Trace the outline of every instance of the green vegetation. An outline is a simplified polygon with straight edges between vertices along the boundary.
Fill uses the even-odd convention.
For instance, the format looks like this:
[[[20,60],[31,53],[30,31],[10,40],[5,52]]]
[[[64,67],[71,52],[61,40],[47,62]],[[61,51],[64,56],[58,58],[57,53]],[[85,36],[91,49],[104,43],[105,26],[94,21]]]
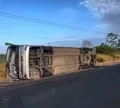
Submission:
[[[115,54],[117,51],[119,54],[120,50],[120,36],[118,35],[119,34],[109,33],[106,38],[106,39],[105,43],[103,43],[99,46],[96,47],[97,54],[98,53],[110,55],[108,54]]]
[[[101,45],[96,47],[96,52],[102,54],[110,55],[114,53],[115,51],[115,49],[105,44],[103,45]]]
[[[118,34],[110,33],[109,33],[106,38],[106,39],[105,43],[100,44],[102,45],[96,47],[96,51],[98,55],[97,57],[97,61],[99,62],[110,61],[117,59],[115,58],[120,59],[120,36]]]

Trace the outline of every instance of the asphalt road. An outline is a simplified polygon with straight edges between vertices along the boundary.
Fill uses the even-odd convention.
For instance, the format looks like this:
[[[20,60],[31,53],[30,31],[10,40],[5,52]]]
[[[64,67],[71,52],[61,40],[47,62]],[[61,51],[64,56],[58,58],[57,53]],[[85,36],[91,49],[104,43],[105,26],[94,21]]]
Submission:
[[[66,75],[59,77],[51,78],[40,81],[36,81],[25,83],[10,85],[6,85],[8,86],[3,85],[0,90],[0,108],[120,108],[120,65],[117,65],[109,67],[104,67],[82,72]]]

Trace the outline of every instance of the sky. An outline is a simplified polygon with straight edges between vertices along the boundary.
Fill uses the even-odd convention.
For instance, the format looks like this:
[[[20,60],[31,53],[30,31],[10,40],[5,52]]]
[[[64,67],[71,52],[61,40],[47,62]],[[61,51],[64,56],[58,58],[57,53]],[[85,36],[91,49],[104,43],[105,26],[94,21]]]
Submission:
[[[6,49],[5,45],[5,42],[10,42],[16,44],[33,44],[46,45],[69,46],[78,47],[81,45],[81,41],[85,40],[89,40],[95,45],[97,45],[104,41],[105,37],[106,36],[108,32],[114,32],[119,33],[120,19],[120,0],[0,0],[0,49],[0,53],[4,53]],[[75,29],[67,27],[52,26],[51,24],[37,23],[35,23],[31,21],[25,21],[17,19],[5,17],[1,13],[2,12],[15,15],[17,15],[32,18],[58,24],[70,26],[74,27],[79,29]]]

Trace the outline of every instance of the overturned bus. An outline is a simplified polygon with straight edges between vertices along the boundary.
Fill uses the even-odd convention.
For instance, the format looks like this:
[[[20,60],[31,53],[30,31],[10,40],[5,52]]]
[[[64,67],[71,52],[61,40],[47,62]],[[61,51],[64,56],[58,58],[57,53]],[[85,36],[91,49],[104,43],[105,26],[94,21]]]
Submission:
[[[63,47],[58,47],[46,46],[28,45],[16,45],[12,44],[8,46],[6,54],[7,62],[6,67],[8,75],[14,79],[26,80],[29,79],[38,79],[44,77],[53,75],[61,73],[66,73],[72,71],[79,70],[85,68],[94,67],[96,64],[96,53],[95,49],[85,48],[81,48]]]

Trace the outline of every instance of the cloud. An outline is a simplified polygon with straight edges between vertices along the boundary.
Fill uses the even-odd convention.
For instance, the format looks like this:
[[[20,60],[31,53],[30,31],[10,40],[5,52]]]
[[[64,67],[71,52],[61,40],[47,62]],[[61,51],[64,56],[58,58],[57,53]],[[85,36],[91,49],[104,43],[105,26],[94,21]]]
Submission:
[[[50,45],[54,46],[58,46],[71,47],[81,47],[82,44],[81,44],[84,39],[81,40],[82,39],[78,40],[69,40],[57,41],[51,42]],[[86,39],[84,40],[88,40],[91,41],[94,46],[100,45],[100,44],[104,42],[105,38],[101,37],[102,38],[96,38]]]
[[[83,6],[87,7],[90,12],[96,17],[104,24],[108,25],[108,27],[110,31],[111,32],[115,32],[119,34],[120,34],[120,29],[119,31],[120,25],[120,0],[84,0],[84,1],[79,3],[81,7],[82,6]]]
[[[77,40],[79,41],[75,40],[77,41],[73,40],[65,40],[61,41],[57,41],[51,42],[50,46],[51,45],[53,46],[57,46],[70,47],[80,47],[80,45],[81,41]]]
[[[68,41],[82,39],[78,36],[68,35],[54,35],[56,36],[51,36],[51,39],[54,40],[60,40],[58,41],[67,40]]]

